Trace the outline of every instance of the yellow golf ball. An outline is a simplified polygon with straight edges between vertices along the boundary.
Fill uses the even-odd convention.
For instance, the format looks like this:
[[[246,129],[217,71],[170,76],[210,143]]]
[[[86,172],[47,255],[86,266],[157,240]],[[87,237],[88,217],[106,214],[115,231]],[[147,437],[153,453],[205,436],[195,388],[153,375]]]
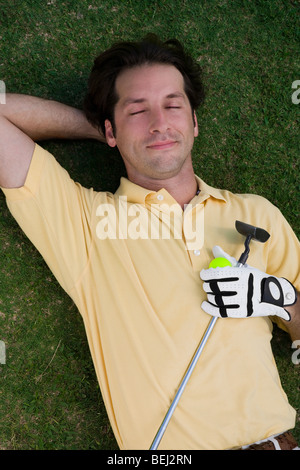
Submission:
[[[230,262],[230,261],[225,258],[221,257],[216,257],[218,258],[213,259],[209,265],[209,268],[214,268],[221,267],[232,266]]]

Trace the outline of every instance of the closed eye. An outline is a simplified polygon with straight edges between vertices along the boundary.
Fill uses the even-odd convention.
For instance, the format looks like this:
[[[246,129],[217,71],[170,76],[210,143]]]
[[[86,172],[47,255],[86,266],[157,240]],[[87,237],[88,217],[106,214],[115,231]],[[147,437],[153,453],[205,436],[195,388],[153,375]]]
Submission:
[[[147,111],[144,109],[142,110],[141,110],[133,112],[130,113],[130,116],[132,116],[144,113],[145,112]],[[181,106],[166,106],[166,109],[181,109]]]
[[[138,111],[130,113],[131,117],[132,116],[146,112],[144,111],[146,110],[142,110]]]

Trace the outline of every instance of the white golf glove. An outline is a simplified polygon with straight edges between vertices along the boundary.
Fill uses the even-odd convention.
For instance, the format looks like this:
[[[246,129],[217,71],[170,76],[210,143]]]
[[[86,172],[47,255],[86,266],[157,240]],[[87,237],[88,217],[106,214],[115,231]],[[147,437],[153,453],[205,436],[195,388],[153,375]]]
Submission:
[[[270,316],[276,315],[290,322],[290,316],[284,307],[293,305],[297,299],[296,291],[294,287],[287,279],[271,276],[255,268],[245,265],[242,267],[236,267],[237,261],[226,253],[219,247],[214,247],[213,252],[215,257],[222,257],[226,258],[231,262],[232,266],[227,267],[203,269],[200,273],[200,277],[204,282],[203,286],[204,290],[207,294],[207,301],[202,302],[202,309],[207,313],[213,316],[220,317],[243,318],[247,317]]]

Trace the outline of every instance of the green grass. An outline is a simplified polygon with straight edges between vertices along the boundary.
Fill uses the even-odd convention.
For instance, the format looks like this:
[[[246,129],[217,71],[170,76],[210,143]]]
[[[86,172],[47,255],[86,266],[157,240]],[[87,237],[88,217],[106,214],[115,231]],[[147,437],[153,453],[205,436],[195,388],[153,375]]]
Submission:
[[[235,192],[252,192],[266,197],[278,206],[299,236],[299,107],[291,102],[292,82],[299,79],[299,45],[298,2],[273,0],[199,1],[192,0],[146,1],[83,0],[79,1],[36,0],[2,1],[0,7],[0,80],[4,80],[9,92],[27,93],[55,99],[80,107],[85,91],[85,84],[95,56],[113,42],[124,39],[137,39],[149,32],[154,32],[165,38],[178,37],[203,65],[207,92],[206,103],[198,113],[200,132],[194,151],[194,164],[196,172],[211,185],[227,188]],[[108,423],[91,360],[81,319],[74,305],[58,285],[39,255],[19,229],[7,210],[4,197],[0,194],[0,339],[6,343],[7,363],[0,366],[0,449],[117,449],[116,444]],[[113,152],[94,142],[47,142],[43,145],[51,151],[76,180],[100,190],[115,190],[124,169]],[[299,367],[292,364],[289,338],[276,330],[273,345],[283,385],[293,406],[299,411]],[[295,435],[300,440],[299,413]]]

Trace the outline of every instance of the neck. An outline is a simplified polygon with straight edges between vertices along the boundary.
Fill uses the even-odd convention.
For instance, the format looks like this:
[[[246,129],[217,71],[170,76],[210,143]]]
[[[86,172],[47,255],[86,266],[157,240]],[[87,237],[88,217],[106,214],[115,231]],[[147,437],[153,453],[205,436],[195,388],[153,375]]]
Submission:
[[[193,170],[192,163],[189,167],[175,175],[164,179],[154,178],[149,178],[143,175],[136,176],[136,174],[134,178],[129,175],[127,176],[132,182],[149,190],[158,191],[163,188],[172,196],[183,209],[185,204],[188,204],[191,200],[196,194],[198,187]]]

